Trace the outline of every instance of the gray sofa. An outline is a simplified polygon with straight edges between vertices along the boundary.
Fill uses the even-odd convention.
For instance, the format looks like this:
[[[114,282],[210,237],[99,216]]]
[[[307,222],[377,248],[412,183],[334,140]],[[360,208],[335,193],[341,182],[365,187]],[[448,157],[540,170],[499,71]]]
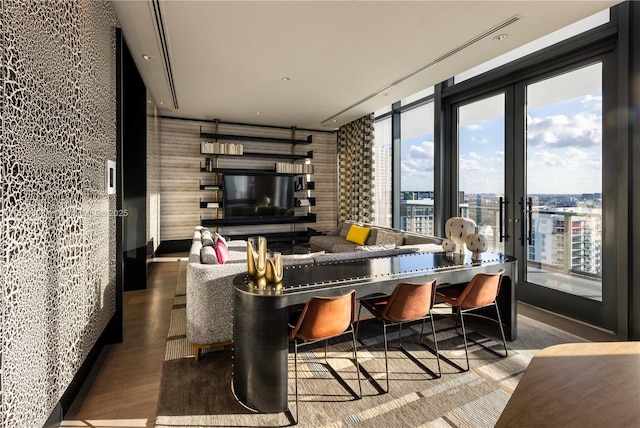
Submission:
[[[229,259],[225,264],[218,264],[209,256],[213,248],[203,249],[213,243],[203,237],[209,232],[206,228],[198,226],[195,230],[189,254],[186,281],[186,338],[193,346],[196,362],[201,349],[231,344],[233,339],[233,280],[237,275],[247,272],[246,255],[246,240],[228,241]],[[356,245],[348,242],[340,236],[342,225],[335,235],[311,237],[312,252],[308,254],[283,255],[286,278],[288,268],[295,265],[330,263],[357,259],[381,257],[420,251],[442,251],[439,238],[410,234],[402,234],[402,245],[398,247],[386,248],[373,243],[365,249],[355,249]]]
[[[193,346],[195,357],[198,361],[200,349],[231,344],[233,337],[233,280],[237,275],[247,272],[247,265],[246,240],[231,240],[226,242],[229,252],[229,259],[225,264],[207,263],[206,251],[202,248],[208,246],[207,240],[202,238],[208,231],[205,227],[197,226],[195,231],[189,253],[186,281],[186,338]],[[300,265],[315,262],[315,257],[324,254],[320,253],[301,255],[283,255],[283,266]]]
[[[418,252],[442,252],[442,238],[418,234],[397,229],[388,228],[349,221],[345,221],[335,230],[325,235],[312,236],[310,239],[311,251],[324,251],[332,253],[357,253],[374,253],[374,256],[383,256],[403,254]],[[351,242],[346,239],[349,230],[352,224],[369,227],[371,231],[364,246]]]

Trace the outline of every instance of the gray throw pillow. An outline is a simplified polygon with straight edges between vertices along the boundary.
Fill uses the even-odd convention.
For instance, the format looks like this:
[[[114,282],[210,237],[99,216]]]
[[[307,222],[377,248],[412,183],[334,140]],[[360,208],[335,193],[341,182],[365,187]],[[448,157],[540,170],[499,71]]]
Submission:
[[[370,231],[369,237],[367,238],[366,245],[375,245],[377,240],[377,237],[379,229],[372,227]]]
[[[400,233],[384,231],[385,230],[379,230],[377,234],[377,238],[375,242],[376,245],[382,245],[393,244],[396,246],[400,246],[403,244],[404,236]]]
[[[218,261],[215,251],[213,247],[214,246],[203,246],[200,251],[200,255],[201,263],[204,264],[219,264]]]
[[[205,231],[201,233],[201,241],[203,246],[209,246],[213,247],[214,245],[214,239],[210,231]]]
[[[342,225],[340,232],[340,236],[344,238],[346,238],[347,235],[350,228],[353,223],[349,222],[344,222]]]

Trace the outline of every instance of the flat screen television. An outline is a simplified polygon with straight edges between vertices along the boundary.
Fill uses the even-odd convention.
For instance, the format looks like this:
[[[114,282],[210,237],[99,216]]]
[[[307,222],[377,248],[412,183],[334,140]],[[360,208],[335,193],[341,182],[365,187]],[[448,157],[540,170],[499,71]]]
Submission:
[[[266,175],[242,175],[224,174],[224,206],[225,218],[254,217],[277,217],[294,215],[294,179],[290,176]]]

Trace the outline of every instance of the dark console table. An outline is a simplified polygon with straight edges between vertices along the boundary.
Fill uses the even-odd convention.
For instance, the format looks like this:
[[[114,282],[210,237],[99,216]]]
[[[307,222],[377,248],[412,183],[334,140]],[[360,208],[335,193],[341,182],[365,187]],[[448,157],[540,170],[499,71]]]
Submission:
[[[290,307],[305,303],[310,297],[338,295],[355,288],[358,299],[376,293],[390,293],[398,282],[421,282],[436,278],[438,284],[451,283],[455,284],[468,282],[475,274],[483,272],[496,272],[501,268],[505,268],[505,276],[503,280],[498,302],[508,340],[515,340],[517,332],[515,283],[517,276],[516,258],[496,253],[483,253],[483,261],[472,261],[469,255],[450,259],[443,253],[419,253],[380,258],[286,267],[281,285],[273,286],[255,283],[243,273],[234,279],[234,354],[233,385],[236,396],[245,406],[264,413],[274,413],[287,411],[288,353],[289,346],[287,324]]]

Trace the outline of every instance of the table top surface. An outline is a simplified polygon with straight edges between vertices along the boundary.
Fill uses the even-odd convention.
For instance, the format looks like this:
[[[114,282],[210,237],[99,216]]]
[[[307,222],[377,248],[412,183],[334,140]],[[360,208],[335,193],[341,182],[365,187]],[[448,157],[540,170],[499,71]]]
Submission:
[[[556,345],[541,350],[533,358],[501,415],[495,427],[573,426],[578,427],[628,427],[640,425],[640,342],[600,342],[596,343],[575,343]]]
[[[276,284],[268,284],[263,280],[262,284],[245,275],[241,276],[241,281],[236,281],[236,287],[244,291],[251,292],[267,288],[271,291],[278,294],[285,294],[304,289],[373,281],[409,279],[421,275],[435,274],[448,271],[459,270],[503,264],[517,261],[514,257],[509,256],[499,253],[482,253],[482,260],[472,260],[470,254],[449,256],[443,252],[437,253],[416,253],[376,258],[330,262],[310,265],[289,266],[285,267],[282,283]]]

